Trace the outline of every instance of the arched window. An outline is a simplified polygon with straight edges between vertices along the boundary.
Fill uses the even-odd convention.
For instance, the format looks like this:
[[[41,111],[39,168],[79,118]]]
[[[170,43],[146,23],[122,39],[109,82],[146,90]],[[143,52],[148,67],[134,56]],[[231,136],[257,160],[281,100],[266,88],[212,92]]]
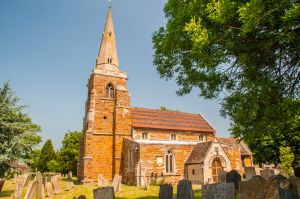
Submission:
[[[114,97],[114,87],[112,83],[109,83],[106,87],[106,97],[109,98],[113,99]]]
[[[221,161],[218,157],[214,159],[212,163],[212,172],[213,182],[218,182],[218,177],[220,172],[223,171],[223,167],[222,166]]]
[[[173,133],[171,135],[171,140],[176,140],[176,135],[177,134]]]
[[[143,132],[142,135],[142,139],[148,139],[148,134],[145,132]]]
[[[108,57],[107,60],[107,62],[111,64],[112,62],[112,57]]]
[[[168,150],[165,156],[165,172],[168,173],[174,173],[174,163],[175,163],[174,159],[174,155],[171,150]]]

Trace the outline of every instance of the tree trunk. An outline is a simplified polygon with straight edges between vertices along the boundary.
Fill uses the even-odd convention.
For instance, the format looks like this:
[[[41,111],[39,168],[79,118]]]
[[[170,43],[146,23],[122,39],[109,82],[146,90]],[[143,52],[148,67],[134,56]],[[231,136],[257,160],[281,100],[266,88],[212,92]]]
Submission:
[[[0,179],[0,194],[2,191],[2,189],[4,185],[5,179]]]
[[[294,169],[294,174],[296,177],[300,177],[300,167],[296,167],[292,168]]]

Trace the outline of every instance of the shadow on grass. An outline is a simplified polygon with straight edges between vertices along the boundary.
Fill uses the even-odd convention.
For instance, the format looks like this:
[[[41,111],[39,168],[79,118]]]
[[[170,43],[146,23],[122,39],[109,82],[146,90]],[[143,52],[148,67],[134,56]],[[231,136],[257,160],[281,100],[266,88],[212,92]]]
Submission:
[[[3,197],[7,197],[11,196],[14,192],[14,190],[5,190],[7,191],[2,191],[0,194],[0,198]]]
[[[145,196],[141,197],[137,197],[136,199],[156,199],[159,197],[157,196],[158,197],[154,196]],[[128,199],[125,197],[114,197],[117,199]]]

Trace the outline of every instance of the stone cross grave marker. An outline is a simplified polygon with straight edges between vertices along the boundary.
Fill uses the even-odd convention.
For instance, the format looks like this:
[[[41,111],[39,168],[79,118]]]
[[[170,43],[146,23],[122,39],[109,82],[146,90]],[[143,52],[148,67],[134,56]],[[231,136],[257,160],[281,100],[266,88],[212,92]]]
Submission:
[[[178,182],[177,189],[177,199],[194,199],[194,194],[192,189],[192,185],[190,181],[188,180],[181,180]]]
[[[279,194],[278,187],[276,183],[275,182],[271,182],[262,178],[259,176],[254,176],[253,178],[248,181],[240,181],[239,183],[240,195],[240,199],[280,199]]]
[[[267,180],[273,175],[274,175],[274,170],[268,169],[270,168],[265,168],[267,169],[260,170],[260,173],[261,177]]]
[[[121,186],[122,176],[118,175],[115,175],[113,181],[112,185],[115,193],[121,190]]]
[[[226,176],[227,172],[225,171],[221,171],[218,176],[218,179],[220,183],[226,183]]]
[[[52,184],[54,188],[55,194],[58,194],[62,192],[61,188],[58,183],[58,179],[57,176],[53,176],[51,179]]]
[[[94,199],[113,199],[115,198],[114,194],[114,190],[113,187],[101,187],[103,188],[98,188],[93,190],[93,193]]]
[[[46,189],[48,197],[53,197],[54,195],[53,187],[51,182],[46,182]]]
[[[203,185],[202,190],[202,199],[235,199],[235,187],[234,183],[214,183],[216,184],[211,184]]]
[[[239,171],[233,170],[232,170],[226,174],[226,182],[228,183],[232,183],[232,181],[235,185],[235,189],[238,190],[238,182],[241,181],[241,175],[237,172]]]
[[[28,186],[26,194],[24,199],[33,199],[35,195],[38,183],[37,181],[32,181],[28,184],[30,185]]]
[[[300,179],[299,177],[291,176],[289,179],[293,193],[293,197],[296,199],[300,199]]]
[[[255,167],[244,167],[245,175],[245,180],[250,180],[254,175],[255,177],[256,173]]]
[[[172,199],[173,197],[173,187],[169,184],[162,184],[164,185],[160,185],[159,194],[159,199]]]

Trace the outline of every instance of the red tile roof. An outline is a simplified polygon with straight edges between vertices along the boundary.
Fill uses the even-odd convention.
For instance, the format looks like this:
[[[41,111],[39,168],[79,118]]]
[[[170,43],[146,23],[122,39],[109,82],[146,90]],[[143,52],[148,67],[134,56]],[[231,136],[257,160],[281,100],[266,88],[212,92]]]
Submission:
[[[178,112],[165,111],[152,109],[138,108],[131,108],[132,120],[132,127],[161,129],[178,130],[194,131],[201,132],[214,133],[215,129],[199,114],[194,114]]]
[[[186,164],[198,164],[203,163],[204,159],[205,156],[210,147],[212,142],[210,140],[209,142],[205,142],[199,143],[195,146],[190,155],[188,159],[185,163]]]
[[[225,148],[227,147],[232,149],[236,146],[240,148],[240,151],[241,155],[252,155],[251,151],[250,150],[245,144],[243,141],[239,141],[241,140],[237,138],[221,137],[217,137],[218,142]]]

